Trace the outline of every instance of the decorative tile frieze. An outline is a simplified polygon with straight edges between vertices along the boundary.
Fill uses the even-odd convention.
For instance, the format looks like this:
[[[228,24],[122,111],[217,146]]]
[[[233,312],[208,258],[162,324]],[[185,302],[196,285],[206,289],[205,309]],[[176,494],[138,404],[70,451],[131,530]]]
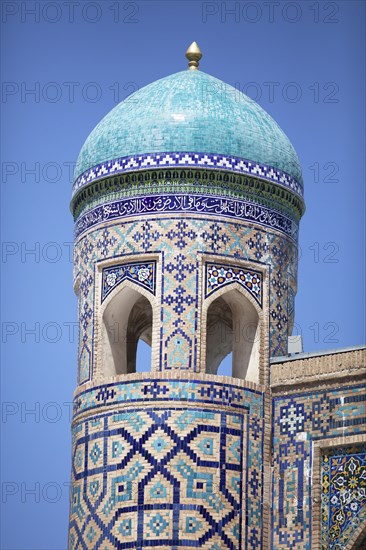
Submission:
[[[298,236],[298,223],[273,209],[239,199],[230,199],[222,197],[202,195],[189,195],[185,194],[175,195],[164,195],[160,194],[143,197],[137,197],[108,202],[96,207],[79,217],[75,224],[75,239],[91,228],[109,221],[115,221],[134,216],[141,218],[147,215],[160,215],[178,213],[193,213],[227,217],[258,224],[278,231],[290,237],[297,242]]]
[[[179,401],[193,400],[198,403],[205,404],[214,404],[220,406],[227,406],[231,408],[240,410],[246,407],[249,398],[252,406],[261,407],[262,392],[245,388],[232,384],[199,380],[183,379],[182,380],[159,379],[129,380],[114,383],[99,385],[87,390],[79,391],[74,402],[74,419],[85,412],[95,414],[107,406],[116,406],[125,402],[137,404],[146,402]]]
[[[87,185],[99,179],[114,175],[140,170],[166,168],[180,168],[184,167],[193,168],[206,168],[212,170],[224,170],[251,175],[265,179],[291,190],[302,197],[303,195],[303,185],[288,174],[272,167],[236,157],[214,154],[188,153],[153,153],[124,157],[101,163],[94,167],[87,170],[76,179],[73,185],[73,196],[81,189]]]

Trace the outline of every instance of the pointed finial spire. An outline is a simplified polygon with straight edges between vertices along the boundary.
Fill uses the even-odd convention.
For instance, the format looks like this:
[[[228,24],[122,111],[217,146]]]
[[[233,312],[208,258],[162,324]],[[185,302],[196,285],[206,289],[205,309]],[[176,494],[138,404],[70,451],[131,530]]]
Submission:
[[[188,48],[185,55],[188,60],[189,61],[188,66],[190,70],[197,70],[199,66],[199,62],[202,57],[202,54],[200,49],[197,43],[194,40]]]

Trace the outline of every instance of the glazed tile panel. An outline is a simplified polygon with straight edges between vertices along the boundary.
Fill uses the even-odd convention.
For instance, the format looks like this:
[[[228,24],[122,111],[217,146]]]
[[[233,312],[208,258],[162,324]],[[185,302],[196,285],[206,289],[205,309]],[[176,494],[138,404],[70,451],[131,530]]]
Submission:
[[[101,301],[103,302],[110,292],[125,280],[130,280],[142,288],[146,289],[153,294],[155,294],[156,262],[152,261],[153,262],[137,262],[113,265],[112,267],[104,268],[102,272],[102,294]]]
[[[73,436],[73,487],[69,541],[69,549],[90,548],[144,548],[153,547],[174,549],[203,548],[207,550],[229,550],[256,549],[261,547],[261,504],[263,484],[263,399],[260,393],[230,384],[189,380],[146,379],[102,386],[83,392],[76,397]]]
[[[313,465],[313,442],[346,436],[366,434],[366,391],[363,385],[337,390],[317,391],[275,398],[273,402],[273,435],[274,455],[272,545],[273,550],[287,549],[300,550],[311,550],[312,546],[311,533],[312,529],[311,520],[312,494],[311,473]],[[344,550],[350,537],[365,515],[365,447],[346,446],[323,453],[321,465],[322,495],[321,535],[322,549]]]
[[[321,517],[322,525],[322,550],[336,550],[346,546],[355,529],[366,519],[366,445],[354,445],[331,449],[325,452],[322,457],[321,471],[322,499]]]
[[[132,218],[112,225],[102,224],[84,234],[76,241],[74,262],[75,276],[79,282],[79,384],[92,379],[95,352],[94,345],[94,315],[96,304],[102,299],[95,291],[98,262],[114,258],[116,266],[131,264],[131,257],[136,257],[136,263],[144,256],[142,263],[146,263],[148,255],[159,255],[160,259],[155,268],[161,272],[161,283],[156,286],[156,297],[160,304],[159,330],[160,334],[160,349],[158,370],[169,370],[180,369],[198,371],[197,352],[200,343],[200,332],[198,328],[197,314],[201,298],[205,291],[205,269],[201,262],[202,254],[217,255],[221,264],[230,263],[226,268],[226,283],[230,274],[239,281],[241,276],[237,268],[240,261],[251,261],[253,265],[252,277],[256,266],[268,268],[269,278],[269,297],[270,351],[272,356],[286,354],[289,316],[286,308],[290,307],[293,316],[293,296],[296,291],[296,244],[290,239],[279,233],[237,221],[214,220],[204,216],[188,217],[162,217],[158,218]],[[244,285],[257,301],[263,295],[258,293],[260,281],[244,281]],[[126,266],[123,271],[126,277],[130,272]],[[287,295],[290,286],[292,290],[291,296]],[[212,277],[209,284],[214,284]]]
[[[262,294],[263,278],[261,273],[234,265],[226,266],[218,262],[216,263],[207,263],[205,267],[206,271],[205,276],[205,297],[209,296],[214,292],[219,289],[229,285],[233,282],[237,282],[250,292],[250,293],[261,307],[262,305]]]

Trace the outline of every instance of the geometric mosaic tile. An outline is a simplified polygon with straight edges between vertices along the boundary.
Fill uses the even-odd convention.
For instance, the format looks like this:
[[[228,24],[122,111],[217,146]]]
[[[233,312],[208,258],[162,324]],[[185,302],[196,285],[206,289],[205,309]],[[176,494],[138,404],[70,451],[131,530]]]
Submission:
[[[145,393],[144,409],[131,407],[134,401],[133,384],[125,385],[129,398],[124,397],[123,408],[119,409],[117,399],[111,412],[109,408],[114,398],[121,394],[122,384],[94,390],[84,391],[84,398],[90,403],[87,408],[77,406],[73,434],[73,499],[70,524],[70,549],[101,548],[141,549],[147,547],[157,547],[166,549],[198,547],[208,550],[256,550],[260,544],[263,461],[262,432],[263,397],[260,393],[238,388],[234,385],[182,380],[158,380],[154,390],[153,381],[136,382],[141,392],[150,387],[151,394]],[[249,476],[251,491],[244,491],[246,475]],[[93,401],[100,406],[97,411],[91,407]],[[77,419],[81,408],[85,417]],[[226,409],[231,399],[233,404],[231,410]],[[208,403],[203,411],[200,401]],[[188,399],[182,407],[185,391]],[[177,401],[172,408],[171,402],[174,397]],[[212,408],[212,398],[217,402]]]
[[[211,264],[206,264],[206,280],[205,297],[209,296],[216,290],[234,282],[238,282],[243,287],[250,292],[260,306],[262,305],[262,274],[253,270],[237,266],[225,265],[219,263]]]

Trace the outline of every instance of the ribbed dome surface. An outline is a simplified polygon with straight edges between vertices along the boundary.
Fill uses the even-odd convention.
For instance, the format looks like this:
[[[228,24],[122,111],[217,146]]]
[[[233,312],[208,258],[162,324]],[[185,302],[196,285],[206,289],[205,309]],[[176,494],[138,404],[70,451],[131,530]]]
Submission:
[[[148,153],[177,152],[210,153],[237,157],[269,166],[287,173],[298,181],[302,182],[300,165],[295,151],[288,138],[274,120],[255,102],[231,86],[199,70],[186,70],[156,81],[137,91],[107,114],[91,133],[83,145],[78,158],[74,176],[75,179],[87,170],[101,163],[123,157]]]

